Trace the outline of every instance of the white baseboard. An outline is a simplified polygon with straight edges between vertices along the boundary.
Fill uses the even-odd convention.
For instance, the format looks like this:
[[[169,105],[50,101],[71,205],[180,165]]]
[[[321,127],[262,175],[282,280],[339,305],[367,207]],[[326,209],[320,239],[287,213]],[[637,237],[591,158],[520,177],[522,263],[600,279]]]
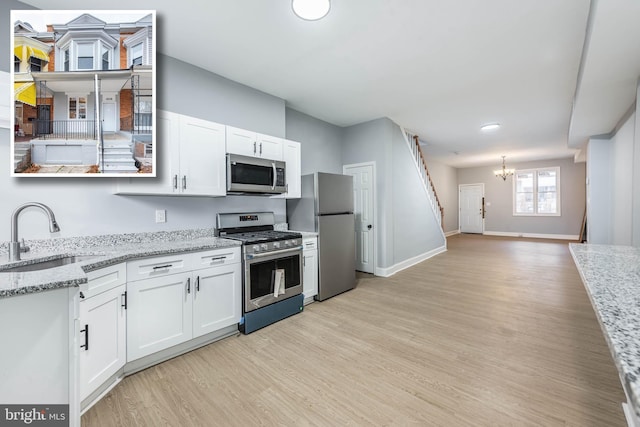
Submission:
[[[578,241],[579,237],[578,235],[549,234],[529,233],[508,232],[492,231],[484,231],[483,235],[493,236],[529,238],[552,239],[567,240],[571,240]]]
[[[444,233],[445,235],[445,237],[449,237],[453,235],[460,234],[460,230],[458,229],[456,230],[449,231]]]
[[[410,267],[434,256],[444,252],[447,250],[445,245],[406,260],[396,264],[390,267],[382,268],[375,268],[375,275],[383,277],[389,277],[400,271]]]

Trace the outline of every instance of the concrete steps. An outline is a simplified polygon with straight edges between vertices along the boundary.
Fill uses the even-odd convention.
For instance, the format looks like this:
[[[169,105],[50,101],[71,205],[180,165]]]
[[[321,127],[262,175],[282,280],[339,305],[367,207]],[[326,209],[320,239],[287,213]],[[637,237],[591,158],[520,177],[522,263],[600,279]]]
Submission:
[[[16,143],[14,146],[14,171],[19,172],[27,168],[31,163],[30,159],[31,159],[30,153],[31,151],[30,144],[26,144]]]
[[[131,146],[128,142],[120,141],[105,141],[104,146],[104,154],[100,153],[103,157],[104,165],[104,173],[134,173],[138,172],[138,168],[135,166],[135,162],[131,148]]]

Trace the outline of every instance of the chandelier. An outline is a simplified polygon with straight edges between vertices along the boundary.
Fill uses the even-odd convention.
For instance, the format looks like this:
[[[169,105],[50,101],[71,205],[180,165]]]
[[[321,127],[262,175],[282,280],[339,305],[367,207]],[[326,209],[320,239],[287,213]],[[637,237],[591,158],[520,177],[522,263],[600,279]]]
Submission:
[[[507,169],[505,165],[505,157],[507,156],[502,156],[502,169],[500,170],[495,170],[493,171],[496,177],[501,177],[505,182],[507,177],[512,175],[515,173],[515,169]]]

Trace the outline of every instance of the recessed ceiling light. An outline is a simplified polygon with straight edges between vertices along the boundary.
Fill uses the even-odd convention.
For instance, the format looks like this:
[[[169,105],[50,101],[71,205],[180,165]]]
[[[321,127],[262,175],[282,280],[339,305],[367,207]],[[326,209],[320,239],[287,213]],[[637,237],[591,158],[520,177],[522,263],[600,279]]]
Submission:
[[[297,16],[303,19],[312,21],[321,19],[327,15],[330,9],[330,0],[292,0],[292,9]]]
[[[489,124],[482,125],[480,129],[483,131],[488,131],[495,130],[501,127],[499,123],[489,123]]]

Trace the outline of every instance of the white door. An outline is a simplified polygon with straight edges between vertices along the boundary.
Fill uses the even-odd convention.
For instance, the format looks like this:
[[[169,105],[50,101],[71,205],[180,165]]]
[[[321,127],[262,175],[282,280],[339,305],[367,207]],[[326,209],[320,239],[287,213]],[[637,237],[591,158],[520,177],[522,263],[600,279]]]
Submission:
[[[116,123],[116,104],[111,102],[106,102],[102,104],[103,112],[102,110],[103,118],[103,124],[102,124],[104,132],[114,132],[117,130]]]
[[[374,273],[375,265],[375,259],[374,255],[375,247],[374,200],[374,192],[375,172],[374,163],[367,163],[365,164],[346,165],[342,168],[344,173],[353,177],[354,181],[354,201],[356,252],[356,270],[368,273]]]
[[[471,185],[460,185],[459,190],[460,222],[459,226],[461,233],[475,233],[482,234],[484,230],[483,208],[484,184],[473,184]]]

